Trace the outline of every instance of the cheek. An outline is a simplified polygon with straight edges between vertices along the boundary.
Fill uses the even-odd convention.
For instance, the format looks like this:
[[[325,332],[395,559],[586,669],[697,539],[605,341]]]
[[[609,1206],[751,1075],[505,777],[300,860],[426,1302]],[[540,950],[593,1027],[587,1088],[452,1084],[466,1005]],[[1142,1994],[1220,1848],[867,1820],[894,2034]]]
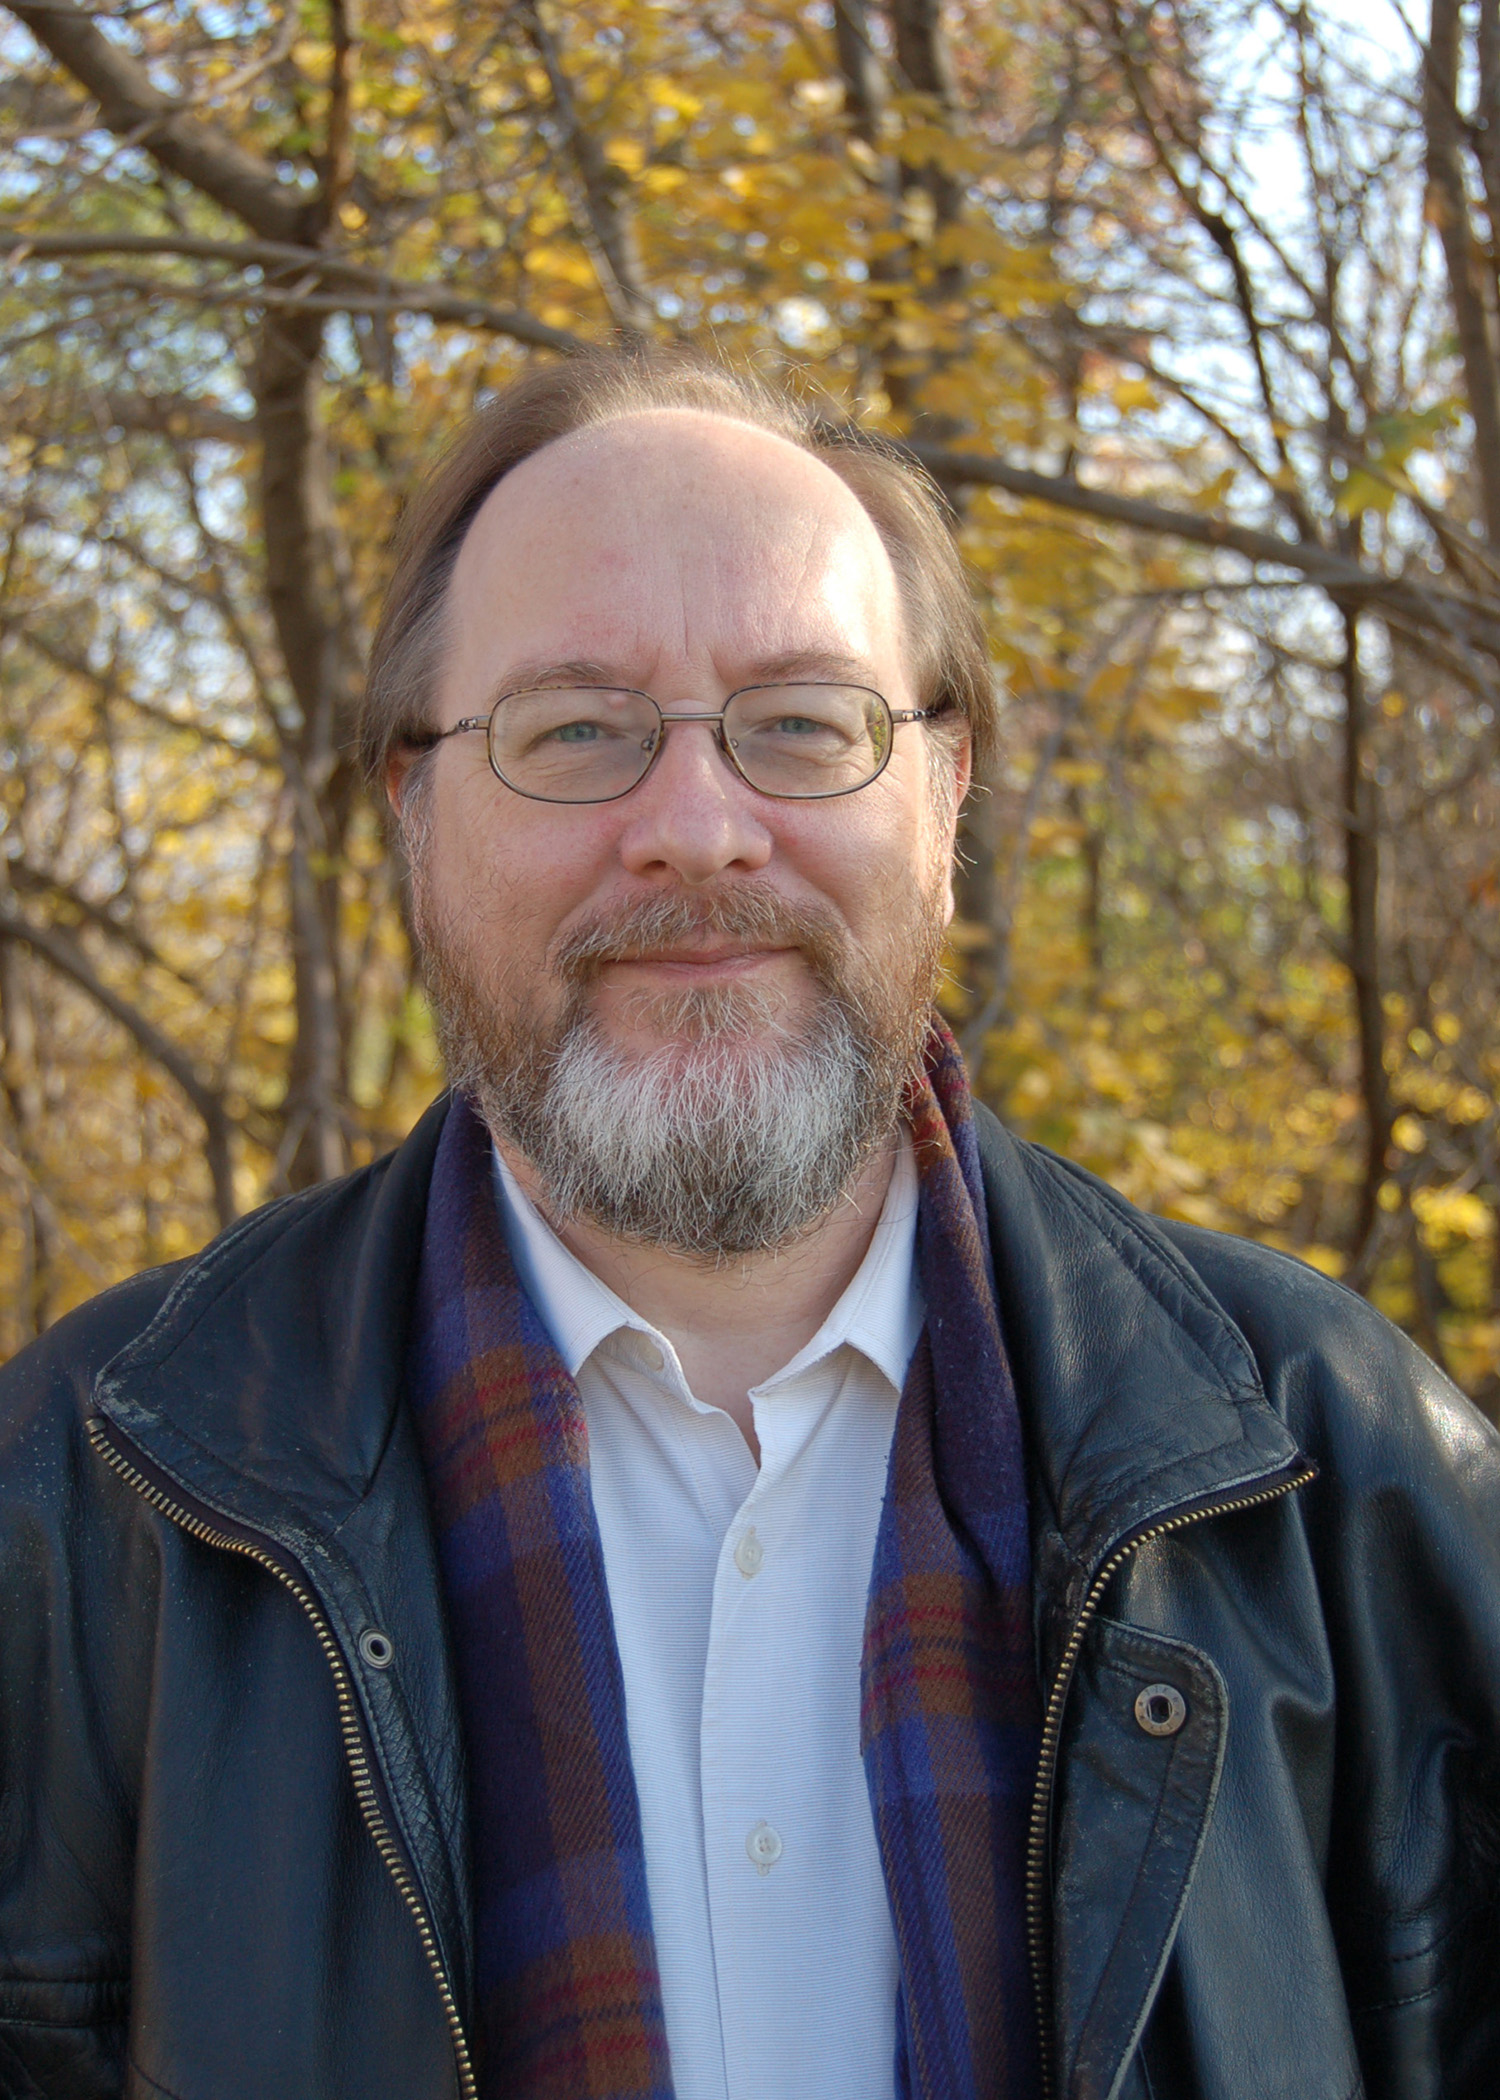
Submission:
[[[495,824],[488,798],[468,790],[468,783],[444,784],[427,811],[425,847],[419,867],[414,869],[413,898],[418,928],[426,940],[437,938],[453,953],[467,955],[470,967],[482,966],[496,943],[496,928],[506,924],[514,938],[522,915],[508,841]]]
[[[868,939],[890,920],[894,898],[916,891],[936,908],[939,898],[948,898],[947,909],[951,914],[951,827],[932,806],[926,784],[900,783],[900,789],[882,795],[884,779],[844,805],[823,804],[820,825],[803,828],[785,842],[789,859],[838,909],[853,931]]]
[[[595,895],[609,871],[608,841],[599,836],[601,827],[580,824],[574,815],[492,792],[492,782],[463,783],[434,814],[428,861],[431,902],[452,923],[461,923],[502,945],[508,957],[539,957],[562,922]]]

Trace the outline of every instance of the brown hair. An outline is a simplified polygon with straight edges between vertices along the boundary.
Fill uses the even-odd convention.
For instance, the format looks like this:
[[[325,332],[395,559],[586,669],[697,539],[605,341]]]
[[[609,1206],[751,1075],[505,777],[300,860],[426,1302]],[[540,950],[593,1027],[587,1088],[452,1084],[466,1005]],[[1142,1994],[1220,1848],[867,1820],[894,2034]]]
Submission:
[[[997,709],[987,645],[939,493],[921,470],[875,438],[832,428],[758,379],[691,352],[653,348],[592,349],[559,363],[531,369],[465,422],[406,510],[397,536],[395,565],[374,639],[361,714],[359,755],[378,793],[391,752],[425,740],[441,657],[447,586],[466,531],[490,491],[512,468],[557,439],[629,414],[662,409],[696,409],[764,429],[817,456],[853,490],[876,525],[899,581],[920,704],[958,713],[971,725],[977,767],[983,769],[994,751]]]

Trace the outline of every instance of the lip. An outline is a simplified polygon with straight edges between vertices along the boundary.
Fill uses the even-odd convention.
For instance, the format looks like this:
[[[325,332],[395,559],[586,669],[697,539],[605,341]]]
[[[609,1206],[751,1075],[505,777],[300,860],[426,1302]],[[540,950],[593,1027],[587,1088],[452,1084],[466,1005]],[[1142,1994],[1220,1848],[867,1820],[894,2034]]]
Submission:
[[[627,957],[612,958],[603,965],[604,971],[638,970],[689,977],[712,974],[742,974],[796,952],[788,947],[748,949],[727,945],[712,948],[674,949]]]

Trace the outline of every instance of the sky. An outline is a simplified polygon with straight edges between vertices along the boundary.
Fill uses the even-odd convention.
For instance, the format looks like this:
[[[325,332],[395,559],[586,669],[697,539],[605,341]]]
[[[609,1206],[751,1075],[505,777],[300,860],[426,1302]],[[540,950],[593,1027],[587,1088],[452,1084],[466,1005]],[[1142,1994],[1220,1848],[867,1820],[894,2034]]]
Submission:
[[[1428,0],[1316,0],[1316,15],[1326,22],[1346,26],[1351,43],[1363,47],[1358,54],[1363,68],[1375,77],[1411,72],[1419,41],[1416,24],[1425,31]],[[1238,142],[1241,159],[1252,181],[1251,200],[1260,215],[1284,225],[1301,215],[1300,161],[1295,150],[1288,152],[1281,119],[1273,119],[1257,141],[1241,136]],[[1265,70],[1258,83],[1278,103],[1290,86],[1290,77],[1277,66]],[[1267,45],[1281,43],[1268,8],[1265,13]],[[1245,56],[1247,65],[1260,63],[1260,49]]]

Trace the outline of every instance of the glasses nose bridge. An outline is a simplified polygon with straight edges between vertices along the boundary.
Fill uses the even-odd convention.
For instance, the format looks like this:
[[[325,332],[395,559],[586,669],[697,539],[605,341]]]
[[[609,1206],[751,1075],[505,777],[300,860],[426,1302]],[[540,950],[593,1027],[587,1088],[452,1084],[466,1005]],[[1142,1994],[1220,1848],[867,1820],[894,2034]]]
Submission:
[[[659,703],[654,702],[661,725],[679,722],[698,722],[722,725],[726,717],[728,704],[716,711],[697,711],[687,712],[665,708]]]
[[[665,748],[667,727],[674,724],[699,724],[712,729],[715,743],[723,759],[735,777],[743,781],[745,777],[740,768],[725,727],[727,706],[711,712],[669,710],[653,699],[658,719],[658,725],[643,778],[653,771]]]

